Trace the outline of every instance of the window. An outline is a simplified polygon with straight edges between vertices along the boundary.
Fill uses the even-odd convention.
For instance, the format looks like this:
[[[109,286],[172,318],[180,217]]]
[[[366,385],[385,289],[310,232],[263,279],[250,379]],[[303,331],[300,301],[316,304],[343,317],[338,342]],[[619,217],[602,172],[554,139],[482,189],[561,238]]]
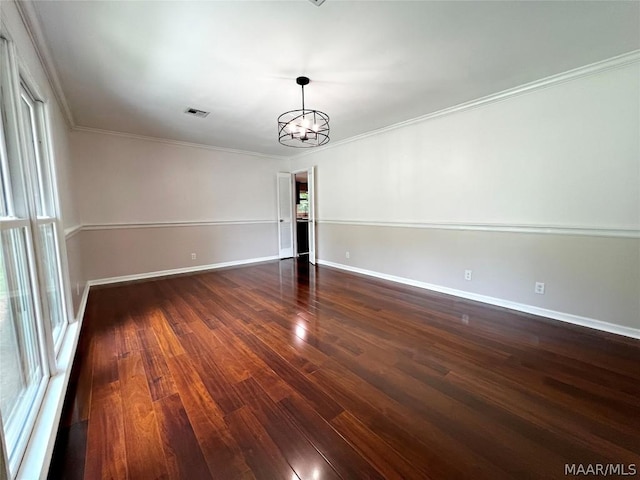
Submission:
[[[55,359],[67,322],[67,316],[60,261],[58,234],[60,226],[50,157],[46,140],[46,119],[44,105],[21,77],[10,41],[0,38],[0,334],[0,417],[2,421],[4,444],[10,472],[15,475],[30,434],[49,379],[55,365]]]
[[[308,216],[309,210],[309,205],[308,192],[300,192],[299,199],[298,207],[297,209],[298,213],[303,215],[304,216]]]
[[[57,222],[50,167],[47,153],[44,148],[44,124],[43,105],[35,100],[26,87],[21,85],[21,98],[23,129],[25,135],[26,159],[31,174],[31,180],[35,206],[33,225],[39,231],[34,234],[38,237],[36,244],[39,250],[38,255],[43,308],[45,316],[49,320],[54,343],[58,345],[63,332],[65,313],[62,298],[62,281],[56,230]]]

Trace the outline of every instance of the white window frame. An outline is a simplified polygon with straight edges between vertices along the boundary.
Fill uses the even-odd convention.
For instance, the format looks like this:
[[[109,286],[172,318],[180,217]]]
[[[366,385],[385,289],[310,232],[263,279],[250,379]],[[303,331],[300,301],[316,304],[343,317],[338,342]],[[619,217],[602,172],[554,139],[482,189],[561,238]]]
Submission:
[[[34,241],[36,254],[35,259],[39,276],[40,292],[44,292],[46,288],[46,281],[43,246],[39,236],[41,226],[48,225],[53,225],[55,262],[57,262],[58,272],[57,284],[61,295],[62,323],[55,337],[49,321],[44,322],[45,334],[55,347],[49,356],[50,371],[53,376],[56,372],[56,361],[69,320],[71,316],[68,301],[68,288],[64,281],[65,273],[62,260],[60,239],[61,223],[57,189],[55,180],[53,160],[48,147],[49,139],[45,106],[41,96],[37,94],[33,87],[33,82],[28,79],[28,75],[24,66],[20,65],[19,73],[20,77],[20,87],[19,98],[27,102],[33,110],[35,124],[32,133],[33,139],[36,143],[34,147],[36,157],[33,164],[27,160],[27,139],[23,131],[22,142],[24,163],[26,163],[26,175],[31,181],[26,182],[31,205],[31,231]],[[47,190],[42,183],[43,179],[49,183],[48,190],[51,196],[50,203],[45,209],[50,209],[47,215],[37,215],[38,208],[34,189],[39,188],[41,192],[38,198],[43,205],[47,203],[42,196]],[[48,303],[40,297],[43,310],[43,317],[49,318]],[[38,173],[38,165],[45,162],[44,168],[48,170],[44,179]],[[37,187],[34,187],[33,178],[37,178]],[[20,117],[23,111],[18,108]],[[21,124],[24,119],[20,118]]]
[[[5,464],[11,479],[18,474],[27,446],[33,442],[32,433],[36,424],[41,422],[39,414],[48,389],[56,376],[56,389],[59,389],[59,377],[56,362],[64,344],[68,344],[66,334],[71,330],[77,335],[74,329],[69,329],[73,311],[70,294],[68,268],[54,160],[51,145],[51,133],[48,109],[25,65],[20,62],[13,42],[6,32],[5,25],[1,25],[0,35],[8,43],[8,93],[11,97],[8,114],[13,122],[7,128],[17,128],[19,157],[18,162],[22,170],[22,180],[27,209],[26,218],[10,216],[13,211],[12,179],[3,175],[1,187],[8,193],[0,199],[0,231],[19,229],[24,229],[27,267],[29,272],[33,312],[35,319],[35,332],[39,348],[42,378],[28,389],[34,401],[30,404],[26,403],[18,407],[29,411],[21,425],[6,425],[6,434],[0,417],[0,465]],[[60,328],[54,341],[51,323],[46,314],[47,302],[44,296],[46,281],[44,273],[44,259],[40,231],[41,225],[53,225],[54,254],[58,269],[58,284],[62,317]],[[32,108],[34,123],[32,127],[35,154],[41,158],[48,170],[45,180],[50,183],[50,204],[46,216],[37,216],[34,188],[42,189],[41,178],[34,169],[39,168],[28,160],[28,139],[24,131],[24,120],[20,102],[24,99],[23,87]],[[0,166],[6,174],[9,170],[9,160],[2,125],[3,120],[0,115]],[[11,438],[14,444],[11,452],[7,451],[7,437]],[[38,184],[34,187],[34,177]],[[70,353],[65,351],[66,358]]]

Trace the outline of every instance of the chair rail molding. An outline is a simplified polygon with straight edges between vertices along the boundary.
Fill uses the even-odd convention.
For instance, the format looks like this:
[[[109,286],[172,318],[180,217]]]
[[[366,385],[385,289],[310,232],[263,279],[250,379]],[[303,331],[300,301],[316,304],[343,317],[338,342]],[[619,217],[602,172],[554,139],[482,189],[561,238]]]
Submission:
[[[404,221],[388,221],[336,219],[321,219],[317,223],[324,224],[403,228],[452,230],[461,230],[497,232],[542,234],[553,235],[568,235],[589,236],[623,238],[640,239],[640,229],[636,228],[581,226],[542,225],[473,223],[448,223]]]
[[[112,223],[86,224],[78,225],[65,229],[65,236],[67,240],[82,231],[117,230],[151,228],[164,228],[187,227],[210,226],[241,225],[272,224],[278,223],[275,219],[260,220],[216,220],[194,221],[158,222],[124,223]]]

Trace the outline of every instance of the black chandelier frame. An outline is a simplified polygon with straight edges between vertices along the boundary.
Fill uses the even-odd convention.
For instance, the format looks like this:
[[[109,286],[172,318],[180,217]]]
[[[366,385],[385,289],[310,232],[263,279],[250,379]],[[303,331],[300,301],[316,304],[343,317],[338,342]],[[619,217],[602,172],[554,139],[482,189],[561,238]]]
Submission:
[[[327,144],[330,139],[329,116],[324,112],[317,110],[305,108],[304,91],[304,86],[310,83],[309,77],[301,77],[296,78],[296,83],[301,86],[302,94],[302,109],[291,110],[282,114],[278,117],[278,139],[281,144],[289,147],[298,148],[311,148],[321,146]]]

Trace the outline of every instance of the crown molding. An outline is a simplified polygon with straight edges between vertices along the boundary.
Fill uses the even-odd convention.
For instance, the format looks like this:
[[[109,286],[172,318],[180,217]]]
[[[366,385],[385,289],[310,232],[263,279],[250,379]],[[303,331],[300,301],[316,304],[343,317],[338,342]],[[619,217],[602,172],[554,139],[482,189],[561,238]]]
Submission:
[[[55,96],[64,114],[65,119],[72,130],[98,133],[195,148],[281,160],[293,160],[369,137],[443,116],[489,104],[583,77],[626,66],[640,61],[640,50],[636,50],[535,81],[470,101],[374,130],[291,156],[269,155],[263,153],[225,148],[208,145],[114,131],[76,125],[58,76],[54,61],[46,44],[37,13],[30,0],[15,0],[15,3],[36,51]]]
[[[74,118],[61,85],[54,60],[46,43],[37,12],[34,7],[32,1],[26,0],[15,0],[15,4],[38,57],[57,101],[68,125],[73,131],[80,131],[104,134],[136,139],[181,146],[235,154],[246,155],[279,160],[287,160],[287,156],[268,155],[263,153],[226,148],[162,138],[80,126],[76,125]]]
[[[82,132],[114,136],[138,140],[147,141],[166,144],[185,147],[202,149],[226,153],[264,158],[275,160],[288,160],[289,157],[265,154],[257,152],[233,149],[183,141],[158,137],[141,135],[89,127],[78,126],[74,126],[71,131],[78,132]]]
[[[292,160],[302,158],[324,150],[337,147],[370,137],[444,116],[472,109],[518,96],[588,76],[623,67],[640,62],[640,50],[635,50],[614,57],[580,67],[531,82],[450,107],[374,130],[307,151],[288,157]]]
[[[21,0],[15,0],[16,7],[22,19],[24,25],[33,45],[55,97],[63,113],[63,115],[69,127],[74,129],[75,125],[74,118],[61,85],[55,64],[46,43],[44,35],[41,28],[38,15],[31,1]]]

